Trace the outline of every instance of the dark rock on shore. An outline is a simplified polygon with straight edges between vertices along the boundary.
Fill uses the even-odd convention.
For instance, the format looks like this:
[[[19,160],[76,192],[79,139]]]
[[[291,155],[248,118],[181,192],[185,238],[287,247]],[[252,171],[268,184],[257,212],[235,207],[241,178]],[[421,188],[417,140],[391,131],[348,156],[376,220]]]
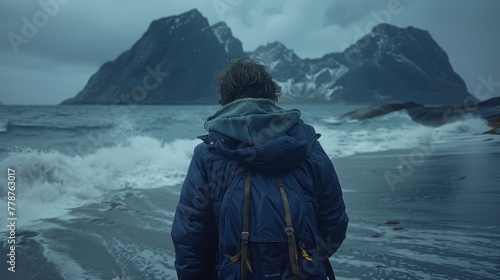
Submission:
[[[480,117],[487,120],[492,129],[486,132],[490,134],[500,134],[500,97],[496,97],[479,103],[463,104],[455,104],[446,106],[430,107],[414,102],[394,103],[388,103],[380,105],[374,105],[357,109],[344,114],[343,118],[363,120],[364,119],[374,118],[383,115],[396,111],[402,110],[406,110],[411,119],[418,123],[429,126],[439,126],[459,120],[468,115]]]
[[[342,115],[342,119],[343,118],[355,119],[360,120],[372,118],[380,116],[397,111],[414,108],[421,108],[424,106],[418,103],[412,102],[397,102],[395,103],[388,103],[380,105],[372,105],[368,107],[361,108],[354,110]]]
[[[492,126],[492,129],[489,130],[484,132],[483,134],[491,134],[500,135],[500,117],[496,122],[492,123],[488,123]]]
[[[463,104],[456,104],[451,106],[427,107],[415,108],[407,111],[412,120],[418,123],[428,126],[440,126],[452,122],[456,121],[462,118],[466,109]]]
[[[488,121],[489,125],[494,128],[490,131],[493,134],[499,134],[495,131],[500,127],[500,97],[496,97],[482,102],[469,104],[455,104],[447,106],[414,108],[406,111],[414,121],[425,125],[434,126],[438,126],[458,120],[468,115],[477,116],[482,118]]]

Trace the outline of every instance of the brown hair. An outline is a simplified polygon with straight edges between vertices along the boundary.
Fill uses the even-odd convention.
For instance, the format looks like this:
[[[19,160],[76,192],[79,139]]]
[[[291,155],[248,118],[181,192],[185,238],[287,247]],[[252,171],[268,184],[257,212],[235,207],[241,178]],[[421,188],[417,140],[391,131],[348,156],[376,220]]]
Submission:
[[[281,87],[274,82],[266,66],[258,63],[251,59],[245,58],[232,58],[218,77],[218,92],[220,95],[219,103],[223,106],[235,100],[243,98],[267,98],[276,101],[281,94]]]

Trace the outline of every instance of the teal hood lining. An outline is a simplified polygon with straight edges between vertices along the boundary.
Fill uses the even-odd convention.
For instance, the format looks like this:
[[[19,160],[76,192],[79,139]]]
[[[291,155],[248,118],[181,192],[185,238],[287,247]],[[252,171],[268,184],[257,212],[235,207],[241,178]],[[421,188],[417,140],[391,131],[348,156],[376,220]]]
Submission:
[[[298,109],[285,110],[280,107],[272,100],[263,98],[242,98],[234,101],[224,106],[214,114],[208,118],[204,126],[207,131],[212,130],[242,142],[252,145],[261,145],[283,134],[293,127],[299,119],[301,114]]]

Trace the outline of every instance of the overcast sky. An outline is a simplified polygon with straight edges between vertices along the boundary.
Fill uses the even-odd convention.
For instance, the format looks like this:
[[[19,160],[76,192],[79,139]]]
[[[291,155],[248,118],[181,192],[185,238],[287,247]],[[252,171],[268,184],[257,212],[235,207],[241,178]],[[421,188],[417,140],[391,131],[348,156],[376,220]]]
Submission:
[[[0,86],[0,101],[6,104],[56,104],[77,94],[84,86],[89,78],[104,62],[115,59],[119,54],[128,49],[146,30],[152,20],[182,13],[196,7],[212,24],[224,19],[231,28],[235,36],[241,40],[245,51],[251,51],[260,45],[279,40],[302,57],[318,58],[325,54],[343,50],[347,44],[351,44],[376,22],[387,22],[401,27],[412,26],[427,30],[447,53],[455,70],[466,82],[469,92],[474,93],[481,80],[492,80],[495,85],[481,88],[481,98],[500,96],[500,56],[498,52],[500,48],[500,1],[494,0],[369,0],[214,0],[42,0],[38,1],[2,0],[0,4]],[[41,27],[35,29],[24,27],[35,22]],[[50,7],[47,13],[42,6]]]

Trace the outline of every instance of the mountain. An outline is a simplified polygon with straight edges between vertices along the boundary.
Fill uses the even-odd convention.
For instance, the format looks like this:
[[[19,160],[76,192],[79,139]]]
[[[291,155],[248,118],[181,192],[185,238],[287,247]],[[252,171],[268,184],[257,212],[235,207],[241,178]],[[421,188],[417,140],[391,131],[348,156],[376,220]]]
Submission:
[[[226,53],[227,57],[231,58],[232,57],[245,57],[245,52],[244,54],[241,41],[233,37],[231,30],[225,22],[218,22],[211,27],[213,31],[220,43],[224,45],[224,49]]]
[[[278,41],[259,47],[252,52],[245,53],[239,40],[233,36],[230,28],[223,21],[210,26],[206,18],[195,9],[182,14],[153,21],[142,37],[128,50],[119,55],[114,61],[104,63],[75,97],[65,100],[62,104],[205,104],[216,103],[215,73],[222,69],[230,57],[248,57],[260,60],[267,64],[277,82],[283,89],[282,101],[301,102],[323,102],[327,101],[344,102],[399,102],[412,101],[424,104],[440,104],[461,103],[467,98],[475,100],[467,91],[464,81],[454,72],[446,54],[432,38],[428,32],[413,27],[401,28],[386,24],[378,25],[368,34],[342,52],[327,54],[320,58],[300,58],[295,52]]]
[[[258,48],[248,54],[250,58],[263,60],[270,68],[274,77],[283,89],[284,94],[288,100],[300,100],[305,99],[353,102],[366,102],[413,101],[426,104],[448,104],[456,102],[463,102],[467,98],[475,100],[467,91],[465,83],[453,70],[447,55],[432,38],[428,32],[413,27],[401,28],[387,24],[381,24],[373,28],[372,32],[366,35],[342,52],[327,54],[320,58],[314,59],[301,59],[294,52],[277,41]]]
[[[196,10],[192,10],[177,16],[167,17],[153,21],[143,36],[128,50],[121,54],[113,61],[104,63],[94,75],[92,75],[85,87],[74,97],[64,101],[62,104],[125,104],[129,103],[150,104],[182,104],[215,103],[217,99],[214,77],[215,71],[223,68],[230,55],[244,55],[240,41],[232,36],[231,30],[222,22],[211,27],[206,19]]]

